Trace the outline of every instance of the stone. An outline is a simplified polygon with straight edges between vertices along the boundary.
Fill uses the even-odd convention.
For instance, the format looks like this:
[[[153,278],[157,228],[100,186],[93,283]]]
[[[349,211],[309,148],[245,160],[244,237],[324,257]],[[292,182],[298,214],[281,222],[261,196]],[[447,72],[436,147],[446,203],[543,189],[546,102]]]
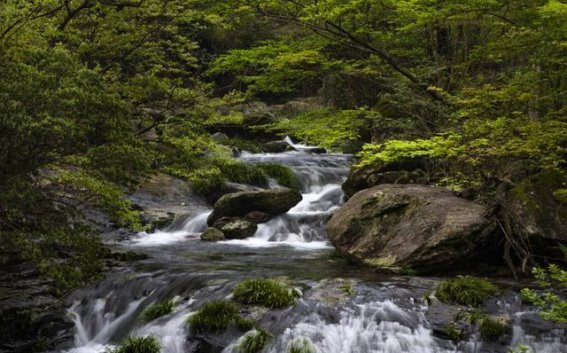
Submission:
[[[268,222],[271,218],[270,214],[264,212],[258,211],[253,211],[248,213],[243,217],[247,220],[254,223],[259,224],[263,223]]]
[[[328,235],[331,241],[343,256],[353,261],[383,268],[410,268],[419,273],[441,272],[454,269],[477,255],[480,250],[495,233],[496,223],[487,217],[487,209],[483,206],[455,196],[449,191],[439,187],[409,184],[403,185],[384,184],[357,193],[339,210],[333,215],[327,226]]]
[[[272,141],[262,144],[262,147],[261,145],[263,151],[269,153],[281,153],[291,151],[295,151],[296,149],[295,148],[284,141]]]
[[[226,239],[224,233],[218,229],[216,228],[211,227],[201,234],[201,240],[213,242],[214,241],[221,241]]]
[[[224,217],[219,219],[214,223],[213,227],[221,231],[226,239],[244,239],[253,236],[257,229],[257,225],[254,223],[241,218],[231,217]]]
[[[257,191],[246,191],[228,194],[220,198],[215,204],[212,212],[208,219],[208,224],[213,225],[219,219],[225,217],[243,217],[247,214],[254,211],[259,211],[268,214],[273,217],[285,213],[290,209],[299,203],[302,199],[302,195],[297,191],[285,188],[273,189]]]

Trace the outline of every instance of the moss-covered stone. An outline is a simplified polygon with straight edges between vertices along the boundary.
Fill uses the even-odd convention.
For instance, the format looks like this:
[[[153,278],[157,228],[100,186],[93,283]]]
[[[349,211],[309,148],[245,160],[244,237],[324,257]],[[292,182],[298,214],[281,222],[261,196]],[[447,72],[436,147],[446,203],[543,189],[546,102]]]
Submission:
[[[221,241],[226,239],[223,232],[216,228],[212,227],[211,227],[201,234],[201,240],[206,241]]]

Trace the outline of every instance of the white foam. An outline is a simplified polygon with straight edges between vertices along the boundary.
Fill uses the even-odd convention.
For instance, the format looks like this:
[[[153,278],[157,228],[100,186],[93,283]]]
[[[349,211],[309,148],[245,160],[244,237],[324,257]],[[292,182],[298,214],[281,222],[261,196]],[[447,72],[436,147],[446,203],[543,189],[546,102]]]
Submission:
[[[211,212],[199,213],[187,219],[183,224],[180,229],[174,230],[158,230],[152,233],[142,232],[138,233],[136,237],[130,240],[134,246],[142,246],[146,247],[151,246],[160,246],[173,244],[179,242],[193,239],[194,240],[199,238],[199,234],[205,230],[207,226],[206,221]]]

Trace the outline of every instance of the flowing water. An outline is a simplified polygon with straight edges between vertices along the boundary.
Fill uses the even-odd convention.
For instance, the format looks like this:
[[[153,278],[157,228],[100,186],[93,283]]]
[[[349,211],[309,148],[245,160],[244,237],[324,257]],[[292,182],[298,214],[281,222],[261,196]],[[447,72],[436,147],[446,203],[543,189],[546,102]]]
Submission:
[[[227,298],[236,284],[243,279],[261,277],[286,278],[301,288],[304,294],[295,306],[286,309],[252,313],[274,336],[263,352],[286,353],[291,345],[300,342],[310,345],[317,353],[385,353],[506,352],[506,346],[514,347],[519,343],[525,343],[538,353],[567,353],[566,330],[556,327],[539,331],[527,323],[535,314],[526,312],[515,295],[496,303],[496,312],[510,316],[513,323],[513,335],[507,344],[482,343],[476,336],[465,342],[456,343],[435,337],[427,317],[428,308],[421,299],[436,283],[435,279],[400,277],[383,277],[368,269],[348,265],[344,260],[331,257],[332,248],[326,237],[324,225],[334,210],[340,207],[343,196],[340,185],[347,176],[352,157],[344,154],[311,154],[308,146],[293,144],[298,151],[278,154],[242,154],[241,159],[247,163],[278,163],[290,166],[301,180],[303,200],[286,214],[261,225],[253,238],[209,243],[200,241],[199,234],[206,229],[206,220],[211,210],[204,210],[177,221],[166,229],[149,234],[144,232],[118,245],[146,253],[150,258],[114,271],[94,286],[77,292],[72,297],[73,305],[68,309],[76,324],[74,348],[65,352],[80,353],[101,353],[127,336],[154,336],[159,339],[164,353],[218,352],[235,353],[244,333],[231,332],[215,337],[208,337],[206,345],[191,336],[185,321],[206,301]],[[173,313],[144,325],[137,319],[143,309],[154,303],[174,297],[178,303]],[[353,294],[345,295],[345,286],[353,287]]]

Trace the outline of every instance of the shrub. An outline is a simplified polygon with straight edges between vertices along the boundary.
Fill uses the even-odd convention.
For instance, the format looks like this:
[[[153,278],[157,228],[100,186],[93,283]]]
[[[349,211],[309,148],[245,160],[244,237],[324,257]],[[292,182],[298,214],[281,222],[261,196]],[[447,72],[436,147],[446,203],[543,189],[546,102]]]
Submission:
[[[213,301],[206,304],[196,313],[190,317],[187,322],[190,326],[190,329],[193,334],[200,334],[210,332],[217,332],[225,329],[231,325],[235,324],[240,317],[238,307],[233,303],[226,301]]]
[[[139,321],[143,323],[147,323],[152,321],[158,318],[171,313],[175,306],[175,301],[172,299],[168,300],[162,301],[161,302],[153,304],[148,307],[144,310],[140,316]]]
[[[159,353],[161,349],[161,346],[159,342],[155,337],[151,336],[145,337],[129,337],[123,341],[115,348],[107,349],[105,353]]]
[[[480,333],[483,340],[487,340],[494,341],[506,333],[507,325],[501,320],[488,317],[484,317],[481,322],[479,326]]]
[[[485,300],[499,292],[498,288],[487,280],[469,276],[458,276],[460,277],[445,281],[439,284],[436,290],[435,295],[439,300],[445,303],[466,305],[476,307],[482,304]]]
[[[559,266],[552,264],[546,269],[537,267],[533,269],[533,273],[540,287],[547,289],[542,292],[536,292],[535,290],[526,288],[521,291],[523,297],[541,310],[540,315],[544,319],[562,323],[567,323],[567,299],[558,293],[567,289],[567,271],[560,268]]]
[[[290,167],[283,165],[272,163],[267,163],[263,164],[256,164],[257,168],[265,173],[269,177],[275,179],[279,185],[298,191],[302,190],[301,189],[301,185],[299,180],[297,176]]]
[[[299,337],[294,339],[290,342],[290,343],[288,347],[288,353],[316,353],[315,347],[310,339],[306,337]]]
[[[236,350],[237,353],[256,353],[262,350],[271,338],[271,334],[267,331],[263,329],[258,329],[248,332],[243,338],[239,344]]]
[[[250,279],[242,282],[237,285],[233,292],[235,300],[244,304],[258,305],[270,308],[278,308],[294,304],[296,296],[293,291],[277,281],[269,279]]]

